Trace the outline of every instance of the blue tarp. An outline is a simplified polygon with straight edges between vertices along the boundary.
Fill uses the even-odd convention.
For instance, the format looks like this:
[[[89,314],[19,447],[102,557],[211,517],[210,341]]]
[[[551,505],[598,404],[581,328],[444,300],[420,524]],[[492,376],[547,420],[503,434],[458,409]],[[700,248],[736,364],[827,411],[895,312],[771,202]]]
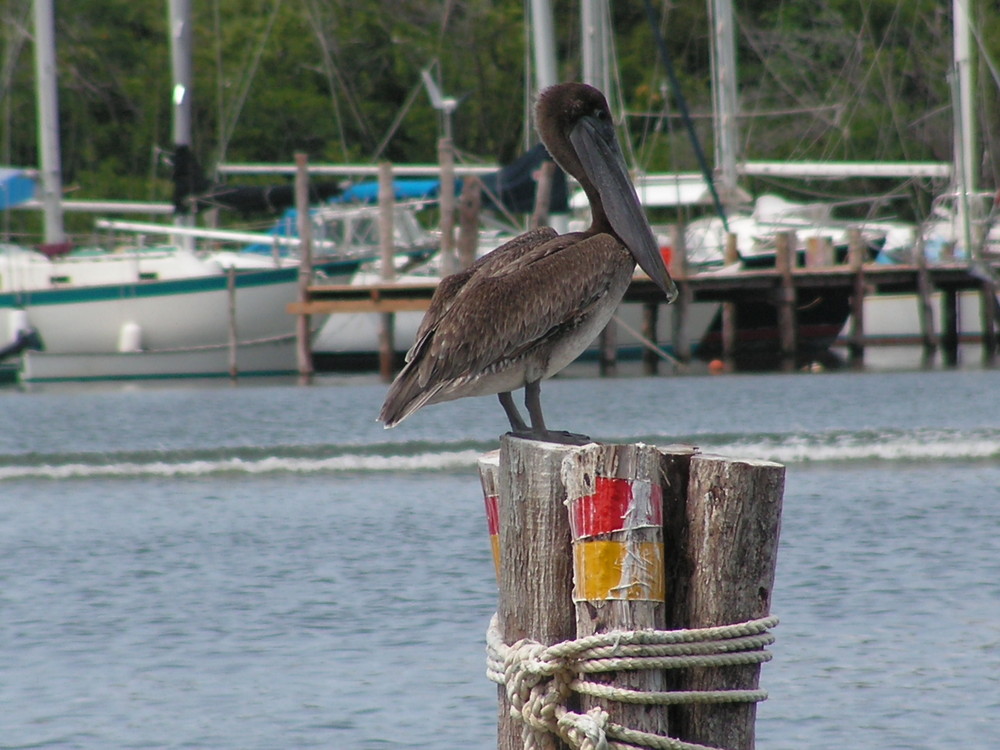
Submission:
[[[439,191],[440,181],[436,179],[402,179],[394,181],[395,200],[420,199],[436,199]],[[355,184],[330,200],[331,203],[376,203],[378,199],[378,181],[372,181]]]
[[[0,210],[4,210],[33,199],[35,196],[36,184],[34,179],[26,175],[25,170],[16,168],[0,167]]]

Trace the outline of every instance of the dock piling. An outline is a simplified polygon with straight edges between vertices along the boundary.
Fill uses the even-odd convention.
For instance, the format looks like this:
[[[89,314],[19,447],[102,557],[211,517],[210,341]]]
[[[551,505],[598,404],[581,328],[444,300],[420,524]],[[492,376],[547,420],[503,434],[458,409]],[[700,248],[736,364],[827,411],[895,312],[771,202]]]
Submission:
[[[439,194],[441,245],[440,253],[441,261],[441,276],[447,276],[459,270],[455,251],[454,227],[455,223],[455,171],[453,142],[450,137],[442,137],[438,143],[438,155],[440,167],[440,183]]]
[[[932,364],[937,346],[937,338],[935,332],[931,298],[933,291],[933,286],[929,278],[926,254],[923,238],[917,233],[913,247],[914,260],[917,270],[917,294],[918,318],[921,332],[922,348],[922,362],[924,367],[928,367]]]
[[[785,470],[779,464],[702,455],[689,446],[658,447],[643,444],[566,446],[525,440],[503,435],[500,450],[481,458],[479,466],[495,548],[499,587],[498,611],[489,634],[491,678],[499,683],[498,749],[517,750],[527,747],[576,748],[582,731],[596,748],[602,739],[643,747],[661,747],[668,737],[735,750],[753,750],[755,703],[765,697],[758,687],[760,664],[770,658],[764,647],[774,640],[766,631],[776,622],[769,618]]]
[[[947,287],[942,289],[941,300],[941,324],[942,328],[941,339],[942,358],[945,365],[951,367],[956,366],[959,361],[960,310],[958,292],[953,288]]]
[[[719,456],[693,455],[690,461],[685,511],[684,570],[689,574],[684,601],[673,601],[674,612],[685,628],[705,628],[750,621],[768,616],[774,584],[784,482],[784,466],[766,461],[732,459]],[[754,747],[756,702],[748,701],[717,704],[682,704],[671,708],[671,728],[684,741],[732,750],[750,750]],[[758,690],[760,662],[752,663],[722,667],[701,667],[680,672],[676,688],[683,691]]]
[[[298,299],[301,306],[306,309],[309,301],[309,287],[312,275],[312,226],[309,205],[309,188],[308,155],[298,151],[295,155],[296,169],[295,196],[300,244],[300,263],[298,271]],[[299,380],[301,384],[311,383],[314,372],[311,339],[310,313],[303,311],[296,316],[296,345]]]
[[[685,235],[685,224],[677,223],[671,227],[671,240],[670,273],[677,285],[678,295],[672,306],[672,338],[675,356],[681,363],[688,363],[691,358],[691,345],[686,332],[689,309],[692,302],[692,291],[688,281],[688,269]]]
[[[779,232],[776,236],[776,256],[775,261],[776,269],[780,276],[780,284],[777,291],[778,299],[778,319],[782,368],[786,371],[794,370],[796,346],[796,289],[793,275],[796,264],[796,245],[794,233],[788,232]]]
[[[390,162],[382,162],[379,166],[378,193],[378,222],[380,249],[380,275],[383,282],[390,283],[395,280],[394,214],[395,194],[392,169]],[[379,367],[381,379],[386,383],[393,379],[395,351],[394,344],[395,315],[392,311],[380,313],[379,342]]]
[[[477,176],[471,175],[464,178],[462,189],[459,200],[459,231],[457,243],[459,267],[463,269],[467,268],[475,262],[478,250],[480,217],[482,202],[482,180]]]
[[[642,324],[641,333],[647,341],[655,343],[658,341],[659,302],[645,302],[642,307]],[[643,347],[642,360],[642,370],[644,375],[656,375],[659,371],[659,364],[661,357],[651,346]]]
[[[732,372],[735,368],[736,333],[738,324],[737,315],[737,303],[731,300],[721,302],[721,316],[722,358],[725,372]],[[738,236],[730,231],[726,236],[723,260],[726,267],[732,266],[739,263],[740,258],[737,243]]]
[[[851,325],[848,344],[850,364],[854,367],[862,367],[864,363],[865,347],[865,333],[864,306],[866,290],[865,273],[864,265],[866,250],[860,229],[852,226],[848,231],[848,262],[850,269],[854,275],[853,292],[851,296]]]
[[[544,160],[539,169],[534,208],[530,221],[530,228],[537,228],[547,225],[549,221],[552,187],[557,167],[553,161]]]

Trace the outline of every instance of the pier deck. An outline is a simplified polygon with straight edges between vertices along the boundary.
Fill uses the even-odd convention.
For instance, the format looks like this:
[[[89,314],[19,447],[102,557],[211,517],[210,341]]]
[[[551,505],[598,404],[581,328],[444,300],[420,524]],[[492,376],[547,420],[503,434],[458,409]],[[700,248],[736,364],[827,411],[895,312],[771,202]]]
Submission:
[[[784,271],[774,268],[674,274],[674,279],[681,291],[679,306],[697,302],[738,303],[742,301],[768,299],[791,310],[781,327],[793,329],[795,325],[794,300],[802,294],[824,289],[852,290],[853,308],[858,312],[864,296],[886,294],[915,294],[924,306],[929,305],[928,296],[935,291],[944,293],[942,329],[938,337],[947,357],[958,337],[956,316],[947,313],[955,307],[958,292],[973,291],[995,300],[996,288],[986,274],[978,274],[965,262],[929,266],[864,264],[854,269],[846,265],[790,268]],[[287,305],[287,312],[294,315],[321,315],[343,313],[393,313],[426,310],[437,286],[435,278],[424,283],[402,283],[384,282],[366,285],[314,284],[307,287],[304,299]],[[640,273],[635,276],[623,300],[654,306],[663,302],[662,293],[648,277]],[[994,302],[994,311],[984,304],[982,341],[985,361],[993,361],[997,348],[997,314]],[[852,356],[861,360],[866,342],[861,315],[856,312],[851,338]],[[932,348],[939,344],[930,317],[921,315],[925,345]],[[790,330],[784,340],[794,349],[794,333]],[[994,277],[1000,268],[993,264]]]

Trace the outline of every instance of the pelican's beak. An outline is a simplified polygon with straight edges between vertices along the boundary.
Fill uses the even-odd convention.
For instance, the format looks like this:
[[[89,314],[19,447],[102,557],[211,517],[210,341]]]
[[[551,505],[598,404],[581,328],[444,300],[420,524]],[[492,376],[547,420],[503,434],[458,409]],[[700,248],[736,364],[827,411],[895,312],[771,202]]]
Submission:
[[[570,133],[570,139],[584,169],[597,191],[607,217],[614,231],[629,250],[642,270],[663,290],[669,302],[675,299],[678,292],[666,268],[660,251],[629,175],[610,119],[601,119],[591,116],[585,116],[579,120]]]

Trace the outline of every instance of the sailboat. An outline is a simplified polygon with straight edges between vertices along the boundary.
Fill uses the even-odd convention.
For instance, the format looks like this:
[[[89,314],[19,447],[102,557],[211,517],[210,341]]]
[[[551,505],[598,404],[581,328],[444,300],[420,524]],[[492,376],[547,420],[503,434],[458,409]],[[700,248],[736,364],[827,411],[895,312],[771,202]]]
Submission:
[[[709,0],[713,24],[713,82],[716,165],[720,194],[738,195],[737,174],[833,178],[847,176],[951,178],[952,188],[934,201],[931,216],[918,227],[895,221],[842,222],[834,220],[829,205],[792,203],[771,195],[760,196],[752,208],[730,204],[727,218],[713,217],[691,222],[686,233],[688,253],[705,263],[721,257],[727,232],[736,234],[741,263],[749,267],[773,264],[776,232],[793,231],[801,265],[808,237],[829,238],[835,249],[835,261],[842,262],[847,254],[847,230],[850,225],[859,229],[871,262],[912,262],[916,237],[929,262],[980,262],[979,249],[1000,248],[1000,228],[989,226],[996,209],[995,195],[975,190],[975,170],[968,0],[953,0],[954,56],[953,93],[954,139],[953,164],[923,163],[784,164],[740,161],[737,154],[737,89],[732,0]],[[921,340],[917,299],[913,294],[871,295],[865,298],[865,335],[871,343],[919,344]],[[959,294],[957,316],[961,322],[960,337],[973,338],[981,334],[980,298],[976,293]],[[845,339],[850,326],[846,298],[836,307],[843,311],[843,325],[836,338]],[[829,291],[815,301],[831,303]],[[939,309],[942,295],[933,295]]]
[[[35,31],[41,151],[41,198],[45,220],[45,240],[41,251],[12,245],[0,246],[0,360],[14,363],[21,382],[221,376],[234,374],[269,375],[295,372],[294,323],[285,306],[296,298],[299,270],[297,261],[234,253],[197,253],[193,241],[199,234],[187,217],[180,217],[167,232],[173,235],[169,244],[144,247],[140,244],[111,251],[97,248],[72,249],[63,232],[55,62],[53,0],[35,0]],[[175,39],[175,141],[182,146],[189,142],[190,73],[185,57],[190,42]],[[314,264],[314,271],[333,281],[348,281],[364,258],[328,255]],[[173,29],[181,35],[188,27],[184,2],[172,1]],[[254,235],[255,240],[297,247],[299,239]],[[247,237],[228,239],[246,243]]]
[[[974,268],[997,289],[1000,282],[994,267],[1000,256],[1000,225],[995,222],[998,209],[997,193],[977,189],[977,145],[972,68],[971,22],[968,0],[952,0],[953,62],[949,79],[952,88],[953,144],[950,188],[934,199],[929,217],[919,227],[919,249],[929,264],[959,263]],[[917,315],[918,299],[913,295],[884,295],[865,299],[865,316],[866,338],[883,343],[919,345],[923,338]],[[984,334],[983,323],[991,318],[1000,321],[1000,299],[975,292],[962,292],[951,298],[938,292],[931,295],[935,330],[941,330],[941,316],[947,314],[956,317],[959,341],[980,341]],[[912,252],[904,252],[896,256],[886,253],[880,259],[890,262],[912,262]],[[946,304],[955,307],[946,311]]]

